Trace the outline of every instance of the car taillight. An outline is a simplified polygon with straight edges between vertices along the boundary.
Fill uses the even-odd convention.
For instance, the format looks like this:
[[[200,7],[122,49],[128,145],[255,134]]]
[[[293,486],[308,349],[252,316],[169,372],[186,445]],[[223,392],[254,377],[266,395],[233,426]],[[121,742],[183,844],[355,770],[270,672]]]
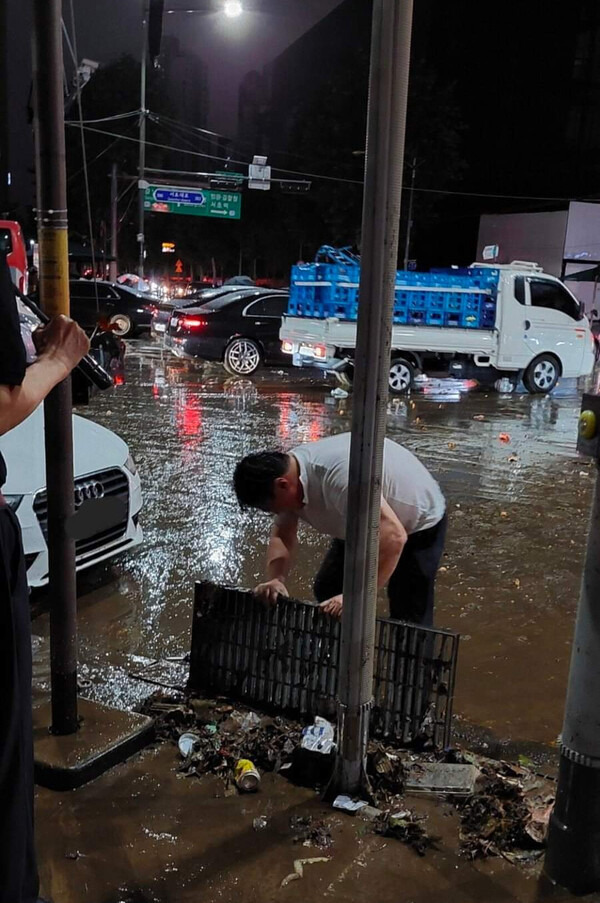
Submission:
[[[282,351],[283,353],[292,354],[293,352],[293,343],[288,341],[282,341]]]
[[[150,304],[148,305],[143,305],[143,310],[150,312],[153,317],[157,315],[158,311],[158,308],[154,305]]]
[[[179,319],[179,324],[180,328],[184,328],[190,330],[194,330],[199,329],[206,325],[206,320],[200,318],[188,316],[184,316]]]
[[[314,348],[314,356],[317,358],[326,359],[326,347],[321,345],[315,345]]]

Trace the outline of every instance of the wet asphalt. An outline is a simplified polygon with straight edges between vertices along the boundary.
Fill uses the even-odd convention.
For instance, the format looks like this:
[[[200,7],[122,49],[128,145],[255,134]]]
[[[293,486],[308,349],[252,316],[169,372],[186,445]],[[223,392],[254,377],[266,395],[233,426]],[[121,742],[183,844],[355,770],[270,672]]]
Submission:
[[[524,749],[554,744],[560,731],[570,648],[594,474],[589,462],[576,456],[575,444],[582,386],[566,380],[548,397],[480,391],[468,383],[429,381],[406,399],[393,399],[388,406],[387,435],[413,450],[437,477],[447,497],[451,521],[446,553],[438,584],[435,624],[459,631],[462,635],[455,703],[455,739],[475,737],[484,744]],[[193,585],[199,578],[248,588],[260,581],[269,517],[239,511],[230,483],[235,462],[248,452],[269,447],[286,448],[350,429],[352,399],[332,398],[333,382],[289,371],[265,371],[253,379],[230,378],[216,365],[194,366],[162,352],[158,345],[145,340],[129,343],[125,384],[93,398],[90,406],[77,412],[119,433],[128,443],[142,477],[144,543],[140,548],[79,576],[79,678],[84,695],[115,706],[133,707],[150,693],[159,659],[160,681],[178,685],[186,676],[180,660],[189,650]],[[310,599],[313,578],[328,540],[303,528],[298,560],[288,584],[291,595]],[[49,686],[47,613],[34,618],[34,700],[46,697]],[[34,600],[39,611],[44,607],[43,593]]]

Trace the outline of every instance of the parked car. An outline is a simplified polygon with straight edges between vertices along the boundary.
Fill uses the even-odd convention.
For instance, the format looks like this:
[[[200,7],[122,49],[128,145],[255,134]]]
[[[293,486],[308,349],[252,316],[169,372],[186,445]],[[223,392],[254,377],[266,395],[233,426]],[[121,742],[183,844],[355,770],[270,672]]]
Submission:
[[[103,505],[97,528],[90,527],[76,540],[76,566],[79,571],[134,547],[142,541],[142,532],[139,519],[142,502],[140,478],[126,443],[113,432],[85,418],[73,415],[73,435],[76,511],[85,503],[88,507],[100,500],[111,499],[111,506]],[[28,580],[30,587],[44,586],[48,579],[47,512],[43,406],[39,406],[22,424],[0,437],[0,450],[6,461],[8,476],[3,492],[9,506],[15,511],[21,525]]]
[[[153,309],[159,302],[146,293],[139,293],[135,289],[122,285],[105,281],[80,279],[70,281],[71,316],[87,331],[92,331],[100,321],[107,320],[116,335],[123,338],[130,337],[150,328]]]
[[[175,309],[184,309],[201,305],[221,295],[241,290],[239,286],[224,286],[217,288],[205,288],[190,295],[186,299],[179,298],[166,300],[159,303],[152,313],[151,333],[153,337],[162,341],[165,336],[170,319]]]
[[[165,338],[165,345],[179,356],[222,362],[229,373],[236,375],[248,375],[255,372],[261,364],[274,365],[290,365],[290,357],[282,352],[279,334],[282,317],[288,306],[288,293],[277,290],[246,288],[218,296],[200,306],[173,310]]]
[[[119,377],[123,382],[124,376],[124,364],[126,344],[122,339],[116,337],[112,331],[97,329],[91,339],[89,354],[100,364],[106,372],[113,376],[113,382]],[[26,352],[26,360],[28,366],[38,357],[33,339],[33,333],[41,324],[36,314],[19,299],[17,299],[17,307],[19,316],[21,336]],[[91,392],[97,391],[81,373],[77,368],[72,374],[73,404],[88,403]]]

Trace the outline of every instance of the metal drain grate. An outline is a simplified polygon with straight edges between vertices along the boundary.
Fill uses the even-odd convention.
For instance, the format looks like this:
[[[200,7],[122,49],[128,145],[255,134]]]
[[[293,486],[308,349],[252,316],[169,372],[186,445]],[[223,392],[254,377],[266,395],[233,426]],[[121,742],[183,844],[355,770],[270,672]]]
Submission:
[[[335,717],[340,631],[339,622],[325,615],[313,604],[282,598],[275,608],[266,609],[249,593],[208,583],[196,583],[188,688],[204,693],[222,695],[294,715]],[[423,628],[397,621],[378,618],[375,638],[374,704],[371,716],[371,735],[393,738],[408,745],[421,733],[426,733],[439,748],[449,746],[459,636],[449,631]]]

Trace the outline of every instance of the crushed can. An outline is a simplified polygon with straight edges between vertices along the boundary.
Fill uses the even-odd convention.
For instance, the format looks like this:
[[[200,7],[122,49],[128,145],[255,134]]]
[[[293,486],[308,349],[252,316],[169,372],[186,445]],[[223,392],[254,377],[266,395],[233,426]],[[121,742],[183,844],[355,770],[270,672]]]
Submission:
[[[253,792],[257,791],[261,778],[259,773],[255,766],[250,760],[244,759],[240,759],[237,763],[234,774],[235,776],[235,782],[239,790],[245,792]]]

